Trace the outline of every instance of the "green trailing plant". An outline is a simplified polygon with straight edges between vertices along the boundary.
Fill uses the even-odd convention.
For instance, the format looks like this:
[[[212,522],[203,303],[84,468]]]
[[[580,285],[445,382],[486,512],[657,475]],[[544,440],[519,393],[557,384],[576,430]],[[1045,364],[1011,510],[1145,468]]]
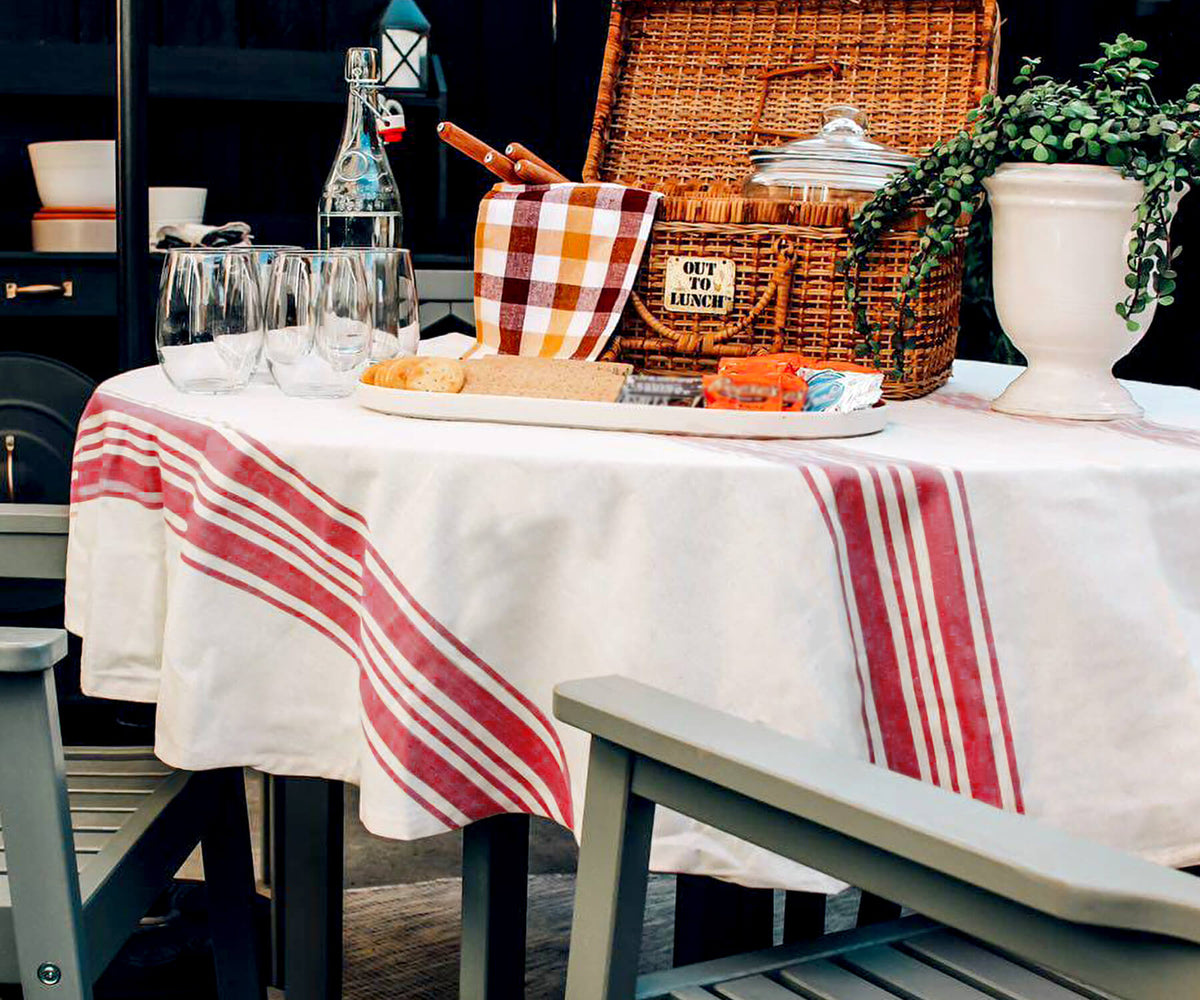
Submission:
[[[983,183],[1002,163],[1017,162],[1108,165],[1145,185],[1128,248],[1127,297],[1114,306],[1132,332],[1140,329],[1139,318],[1153,302],[1169,306],[1177,283],[1168,238],[1172,196],[1200,180],[1200,84],[1192,86],[1181,100],[1156,100],[1150,85],[1158,63],[1145,57],[1146,44],[1123,34],[1102,48],[1101,58],[1083,65],[1086,75],[1081,83],[1065,83],[1037,73],[1040,59],[1025,59],[1012,92],[1003,97],[987,94],[969,116],[969,127],[939,145],[906,172],[893,178],[855,217],[850,251],[846,259],[846,298],[855,315],[863,354],[877,358],[890,346],[896,377],[903,377],[905,351],[914,346],[915,307],[922,283],[956,248],[956,235],[983,203]],[[919,207],[925,214],[916,251],[897,295],[897,320],[889,331],[871,322],[860,302],[860,281],[869,268],[871,252],[893,225]]]

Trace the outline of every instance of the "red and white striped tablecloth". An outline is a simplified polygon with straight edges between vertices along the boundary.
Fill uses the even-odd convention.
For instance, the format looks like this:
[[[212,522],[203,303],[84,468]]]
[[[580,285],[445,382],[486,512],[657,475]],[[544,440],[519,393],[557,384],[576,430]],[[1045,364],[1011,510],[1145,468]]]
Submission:
[[[551,720],[551,688],[564,679],[618,671],[838,750],[1172,864],[1200,863],[1200,393],[1136,384],[1148,419],[1099,425],[999,416],[986,406],[1016,370],[960,362],[950,386],[926,400],[893,405],[893,422],[883,434],[847,442],[733,442],[393,418],[359,409],[350,401],[298,401],[261,386],[234,397],[181,396],[152,368],[117,377],[99,388],[81,423],[75,459],[67,592],[69,628],[83,636],[83,685],[93,695],[158,702],[157,753],[187,769],[249,764],[275,773],[325,776],[360,784],[362,821],[377,834],[411,840],[502,811],[522,811],[574,825],[582,801],[586,739]],[[656,825],[654,867],[794,888],[829,888],[826,879],[665,812]]]

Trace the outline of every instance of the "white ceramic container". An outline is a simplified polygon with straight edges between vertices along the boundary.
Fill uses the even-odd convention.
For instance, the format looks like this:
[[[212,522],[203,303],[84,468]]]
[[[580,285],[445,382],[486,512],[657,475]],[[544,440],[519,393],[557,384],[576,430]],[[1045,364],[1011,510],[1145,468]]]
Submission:
[[[993,212],[993,274],[996,311],[1006,333],[1027,358],[1030,365],[991,406],[1008,413],[1099,421],[1142,414],[1139,406],[1112,375],[1113,364],[1131,350],[1153,319],[1153,307],[1137,317],[1142,329],[1130,333],[1114,306],[1126,297],[1126,246],[1144,186],[1140,182],[1122,177],[1114,168],[1088,165],[1005,164],[984,182]]]
[[[149,233],[152,238],[159,228],[169,225],[182,225],[202,222],[208,189],[199,187],[150,187],[149,192]]]
[[[117,247],[116,219],[83,219],[79,218],[39,219],[32,220],[32,247],[35,252],[55,252],[114,253]]]
[[[43,206],[55,208],[116,208],[115,145],[114,140],[85,140],[32,143],[28,147],[39,197]]]

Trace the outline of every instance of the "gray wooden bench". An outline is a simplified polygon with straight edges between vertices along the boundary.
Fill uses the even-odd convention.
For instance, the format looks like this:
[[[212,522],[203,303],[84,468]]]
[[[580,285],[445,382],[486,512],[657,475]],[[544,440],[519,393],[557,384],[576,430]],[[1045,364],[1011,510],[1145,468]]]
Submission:
[[[609,677],[563,684],[555,692],[555,715],[592,735],[566,1000],[622,1000],[665,996],[681,1000],[897,1000],[1180,1000],[1200,996],[1200,880],[1058,832],[1031,821],[864,763],[856,762],[623,678]],[[920,915],[802,943],[637,977],[652,820],[660,804],[911,908]]]
[[[61,747],[52,668],[67,652],[64,630],[0,628],[0,983],[21,983],[25,997],[91,998],[92,986],[197,843],[203,852],[219,993],[222,1000],[248,1000],[265,996],[258,967],[253,914],[255,889],[242,773],[231,769],[192,774],[167,768],[147,749]]]

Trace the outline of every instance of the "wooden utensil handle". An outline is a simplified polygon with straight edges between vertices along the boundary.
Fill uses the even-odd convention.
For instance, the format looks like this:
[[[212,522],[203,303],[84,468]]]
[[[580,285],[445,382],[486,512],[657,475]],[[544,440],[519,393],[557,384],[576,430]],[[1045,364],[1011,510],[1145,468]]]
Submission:
[[[546,161],[539,157],[526,147],[519,143],[514,142],[507,146],[505,152],[508,157],[515,161],[525,160],[535,165],[548,174],[554,176],[552,181],[543,181],[543,183],[568,182],[569,178],[563,174]]]
[[[483,164],[486,168],[502,180],[509,183],[520,183],[522,179],[511,160],[495,150],[491,150],[484,157]]]
[[[448,121],[442,121],[437,127],[437,134],[446,143],[482,165],[501,179],[511,183],[516,183],[520,180],[513,167],[512,161],[470,133]]]
[[[561,183],[564,179],[558,172],[544,167],[540,163],[527,159],[518,159],[515,164],[515,170],[520,179],[529,183],[540,184],[546,184]]]

